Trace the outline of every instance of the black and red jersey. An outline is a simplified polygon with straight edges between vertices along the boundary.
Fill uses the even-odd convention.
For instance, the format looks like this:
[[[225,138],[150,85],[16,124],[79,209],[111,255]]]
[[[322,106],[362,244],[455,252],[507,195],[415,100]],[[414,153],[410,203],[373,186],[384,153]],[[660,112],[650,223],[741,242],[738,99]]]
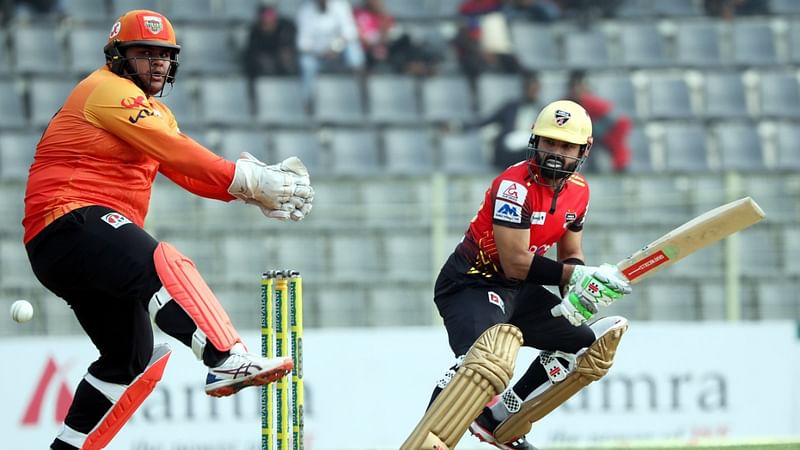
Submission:
[[[508,168],[494,179],[486,194],[477,214],[471,221],[462,241],[455,250],[457,264],[463,263],[463,267],[455,268],[461,273],[503,285],[515,285],[519,283],[506,278],[500,263],[493,232],[493,224],[515,228],[525,228],[530,229],[529,250],[537,255],[543,255],[562,238],[567,229],[578,232],[582,229],[587,211],[590,193],[588,184],[580,174],[575,174],[568,178],[558,195],[555,212],[550,213],[554,192],[552,188],[534,182],[529,171],[527,161],[523,161]]]

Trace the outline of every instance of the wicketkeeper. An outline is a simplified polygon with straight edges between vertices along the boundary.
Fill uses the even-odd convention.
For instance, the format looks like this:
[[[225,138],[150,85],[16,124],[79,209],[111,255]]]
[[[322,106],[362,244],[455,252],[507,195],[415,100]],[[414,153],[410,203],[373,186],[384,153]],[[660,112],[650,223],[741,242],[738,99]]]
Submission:
[[[187,346],[208,368],[205,389],[210,396],[231,396],[244,387],[263,385],[285,376],[292,367],[291,358],[268,359],[248,353],[230,319],[189,258],[167,242],[159,242],[143,230],[154,178],[160,173],[195,195],[225,201],[240,199],[261,209],[268,218],[299,221],[310,211],[314,193],[305,165],[294,156],[276,165],[266,165],[245,152],[235,163],[219,157],[181,132],[171,111],[158,98],[175,80],[180,49],[172,26],[165,16],[148,10],[133,10],[120,17],[112,27],[104,50],[107,63],[79,83],[52,119],[39,142],[30,171],[25,199],[24,241],[34,273],[45,287],[65,300],[100,353],[78,385],[63,428],[50,447],[56,450],[94,450],[104,448],[151,392],[161,377],[171,351],[166,344],[154,346],[151,316],[158,327]]]
[[[586,324],[598,312],[598,305],[608,305],[632,290],[613,265],[585,266],[582,245],[582,233],[589,201],[589,186],[578,172],[591,151],[592,123],[585,110],[574,102],[561,100],[544,107],[533,124],[527,159],[507,168],[491,183],[481,206],[462,239],[444,265],[435,284],[434,301],[442,318],[456,362],[437,384],[425,415],[401,448],[405,450],[452,449],[467,429],[479,439],[502,449],[535,449],[525,438],[533,422],[544,416],[588,383],[603,376],[611,364],[616,346],[627,325],[625,318],[613,317]],[[522,344],[542,351],[515,385],[507,389],[514,372],[517,353]],[[543,256],[553,245],[557,245],[557,260]],[[560,286],[562,298],[543,286]]]

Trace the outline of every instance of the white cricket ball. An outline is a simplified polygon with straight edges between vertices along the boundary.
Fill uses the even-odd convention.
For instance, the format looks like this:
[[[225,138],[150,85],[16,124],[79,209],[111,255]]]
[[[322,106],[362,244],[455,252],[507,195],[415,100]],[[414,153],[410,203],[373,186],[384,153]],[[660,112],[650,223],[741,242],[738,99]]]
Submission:
[[[32,319],[34,313],[33,306],[28,301],[24,300],[17,300],[11,305],[10,312],[12,319],[17,322],[20,323],[26,322]]]

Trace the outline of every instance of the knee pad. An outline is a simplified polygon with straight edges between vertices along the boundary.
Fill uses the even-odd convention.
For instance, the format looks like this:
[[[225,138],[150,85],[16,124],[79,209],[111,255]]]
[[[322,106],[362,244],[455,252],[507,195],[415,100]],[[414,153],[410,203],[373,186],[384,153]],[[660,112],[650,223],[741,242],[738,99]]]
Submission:
[[[192,349],[198,359],[202,359],[206,340],[210,340],[216,349],[223,351],[230,350],[233,345],[241,340],[229,317],[190,259],[166,242],[160,242],[154,253],[154,260],[156,271],[163,286],[150,300],[149,309],[152,316],[170,300],[176,301],[195,323],[198,330],[192,335]]]
[[[513,325],[505,324],[498,324],[485,331],[476,341],[466,355],[460,367],[441,393],[433,402],[415,429],[401,447],[401,450],[421,450],[440,449],[445,450],[453,448],[475,418],[490,399],[505,389],[512,377],[518,351],[523,341],[521,331]]]
[[[595,342],[586,349],[578,354],[573,363],[568,363],[566,367],[557,360],[557,356],[568,356],[568,354],[552,352],[548,356],[548,366],[542,357],[542,362],[547,371],[549,366],[555,372],[552,377],[548,371],[552,384],[545,385],[544,389],[538,388],[519,406],[517,411],[506,418],[495,430],[495,438],[500,442],[509,442],[527,434],[530,430],[533,422],[537,421],[549,413],[587,385],[605,376],[612,365],[616,350],[622,336],[628,327],[628,321],[624,317],[613,316],[601,319],[591,325],[596,337]]]

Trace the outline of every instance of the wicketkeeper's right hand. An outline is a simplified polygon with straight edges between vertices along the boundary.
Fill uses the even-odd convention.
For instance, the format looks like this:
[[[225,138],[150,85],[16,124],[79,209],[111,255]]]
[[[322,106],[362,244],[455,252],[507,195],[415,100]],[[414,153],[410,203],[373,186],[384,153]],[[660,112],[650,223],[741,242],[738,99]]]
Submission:
[[[310,177],[307,169],[300,159],[296,157],[290,157],[278,164],[268,165],[260,161],[248,152],[243,152],[235,164],[235,174],[227,192],[248,203],[257,205],[267,217],[283,220],[291,219],[297,221],[301,220],[310,212],[315,190],[310,185]]]
[[[607,306],[631,292],[630,284],[614,265],[604,264],[598,267],[586,266],[576,266],[570,279],[569,288],[561,303],[554,310],[554,314],[556,310],[575,326],[579,326],[592,318],[597,312],[597,304]]]

